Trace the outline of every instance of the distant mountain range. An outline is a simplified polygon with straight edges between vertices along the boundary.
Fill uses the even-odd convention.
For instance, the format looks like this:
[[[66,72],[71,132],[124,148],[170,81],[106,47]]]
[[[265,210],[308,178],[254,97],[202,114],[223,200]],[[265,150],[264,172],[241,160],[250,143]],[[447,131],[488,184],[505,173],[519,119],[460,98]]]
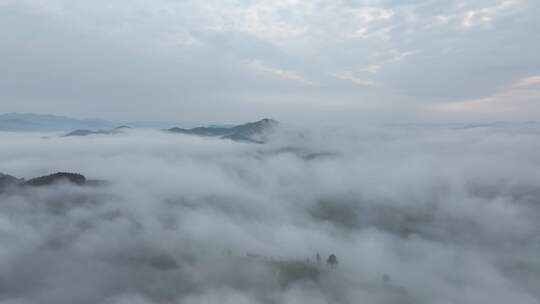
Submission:
[[[126,123],[122,123],[93,118],[89,119],[80,119],[54,115],[50,115],[23,113],[8,113],[6,114],[0,114],[0,131],[54,131],[79,130],[100,130],[111,129],[121,125],[128,125],[132,127],[153,128],[157,128],[161,129],[180,124],[178,122],[156,121],[139,121]],[[193,123],[187,123],[183,125],[193,126]]]
[[[127,126],[122,126],[107,130],[99,130],[95,131],[86,129],[80,129],[72,131],[62,136],[64,137],[77,136],[85,136],[99,134],[107,134],[105,135],[116,134],[120,133],[124,130],[129,129],[131,128]]]
[[[106,120],[96,119],[78,119],[53,115],[30,114],[12,113],[0,115],[0,130],[9,131],[52,131],[74,129],[84,129],[107,128],[111,128],[118,124]]]
[[[208,137],[216,137],[238,141],[256,143],[263,143],[267,141],[269,133],[278,126],[278,121],[266,118],[258,121],[229,127],[223,126],[195,127],[195,128],[187,129],[176,127],[168,129],[169,132]]]
[[[118,128],[119,123],[101,119],[80,119],[54,115],[31,114],[21,113],[9,113],[5,114],[0,114],[0,131],[69,131],[61,137],[66,137],[96,135],[106,135],[117,134],[131,127],[158,128],[173,133],[210,137],[214,137],[242,142],[259,143],[266,143],[270,134],[279,124],[277,121],[267,118],[254,122],[237,125],[227,125],[217,124],[188,128],[177,127],[169,128],[172,125],[178,125],[177,123],[156,121],[152,122],[135,122],[123,125]]]
[[[273,129],[278,125],[277,121],[270,119],[263,119],[256,122],[252,122],[234,126],[215,125],[203,127],[198,127],[187,129],[176,127],[164,130],[173,133],[179,133],[189,135],[209,137],[217,137],[223,139],[229,139],[235,141],[254,143],[264,143],[268,140],[268,136]],[[125,130],[131,128],[127,126],[122,126],[111,129],[100,130],[78,129],[61,136],[64,137],[84,136],[95,135],[112,135],[121,133]]]

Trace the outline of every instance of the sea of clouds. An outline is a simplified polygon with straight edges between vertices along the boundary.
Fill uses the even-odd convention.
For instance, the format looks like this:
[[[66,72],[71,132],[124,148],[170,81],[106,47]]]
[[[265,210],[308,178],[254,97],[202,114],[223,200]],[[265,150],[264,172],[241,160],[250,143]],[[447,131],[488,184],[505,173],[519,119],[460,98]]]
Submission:
[[[62,171],[82,173],[88,178],[109,181],[106,185],[84,187],[66,184],[0,192],[0,304],[136,303],[417,303],[540,303],[540,128],[535,125],[457,129],[443,126],[394,126],[362,128],[280,128],[264,146],[134,128],[121,134],[80,137],[61,137],[51,134],[0,132],[0,172],[27,179]],[[330,268],[325,262],[329,254],[337,255],[339,266]],[[321,264],[314,259],[318,252],[322,257]]]

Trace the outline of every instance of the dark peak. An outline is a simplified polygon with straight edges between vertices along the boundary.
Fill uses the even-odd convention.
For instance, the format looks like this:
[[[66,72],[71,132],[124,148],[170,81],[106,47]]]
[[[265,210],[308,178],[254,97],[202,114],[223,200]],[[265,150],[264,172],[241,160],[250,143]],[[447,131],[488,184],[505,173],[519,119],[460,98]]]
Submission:
[[[275,126],[279,124],[278,121],[268,118],[264,118],[258,121],[244,124],[245,125],[252,125],[269,126]]]
[[[267,131],[268,131],[278,125],[277,121],[270,119],[266,118],[261,120],[240,125],[237,126],[232,128],[233,130],[242,132],[243,133],[247,132],[251,134],[261,134]],[[243,134],[246,135],[248,134]]]
[[[276,120],[274,120],[267,118],[265,118],[258,121],[252,122],[247,123],[235,126],[233,129],[244,128],[268,128],[276,126],[279,124]]]
[[[1,173],[0,174],[0,193],[1,193],[9,189],[19,189],[22,187],[31,187],[50,186],[61,182],[73,184],[79,186],[87,186],[92,187],[105,186],[109,185],[109,182],[102,180],[89,180],[84,176],[78,173],[58,172],[53,174],[30,179],[26,181],[24,179]]]
[[[126,129],[130,129],[130,127],[128,126],[123,125],[113,129],[107,130],[99,130],[95,131],[91,130],[83,129],[76,130],[63,135],[63,137],[76,136],[85,136],[99,134],[117,134]]]
[[[230,127],[198,127],[190,129],[185,129],[176,127],[168,129],[169,132],[201,136],[219,137],[223,139],[230,139],[236,141],[259,143],[264,143],[266,140],[266,134],[279,124],[277,121],[267,118],[265,118],[260,120]]]
[[[11,178],[16,179],[16,178],[10,175],[6,174],[0,172],[0,179],[4,178],[8,179],[6,178]]]
[[[21,182],[21,180],[13,176],[1,173],[0,174],[0,189],[1,189],[8,186],[17,184]]]
[[[64,135],[63,136],[63,137],[76,136],[85,136],[90,135],[95,133],[95,132],[90,130],[84,129],[77,129],[79,130],[75,130]]]
[[[86,183],[86,179],[83,175],[75,173],[63,172],[58,172],[53,174],[45,176],[34,178],[24,182],[24,185],[29,186],[46,186],[61,182],[67,182],[72,183],[78,185],[82,185]]]
[[[182,132],[187,130],[182,128],[176,127],[174,127],[167,130],[170,132]]]
[[[278,121],[277,121],[273,119],[268,118],[264,118],[259,121],[257,122],[261,123],[265,123],[278,124]]]

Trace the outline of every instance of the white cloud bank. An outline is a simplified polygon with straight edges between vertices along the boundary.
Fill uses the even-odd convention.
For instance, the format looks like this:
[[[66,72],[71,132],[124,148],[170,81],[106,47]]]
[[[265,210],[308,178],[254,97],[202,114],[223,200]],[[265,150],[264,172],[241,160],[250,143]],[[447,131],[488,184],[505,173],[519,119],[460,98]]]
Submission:
[[[539,244],[540,155],[540,128],[534,125],[460,129],[414,127],[331,130],[314,129],[301,133],[282,131],[268,145],[251,145],[136,129],[120,135],[41,139],[37,134],[0,133],[0,171],[26,178],[61,170],[80,172],[88,177],[110,180],[110,187],[80,188],[67,185],[0,194],[0,303],[359,303],[538,303],[540,275]],[[317,251],[324,257],[335,252],[341,264],[333,270],[323,266],[319,278],[282,282],[280,268],[270,261],[314,260]],[[247,253],[265,258],[246,258]]]

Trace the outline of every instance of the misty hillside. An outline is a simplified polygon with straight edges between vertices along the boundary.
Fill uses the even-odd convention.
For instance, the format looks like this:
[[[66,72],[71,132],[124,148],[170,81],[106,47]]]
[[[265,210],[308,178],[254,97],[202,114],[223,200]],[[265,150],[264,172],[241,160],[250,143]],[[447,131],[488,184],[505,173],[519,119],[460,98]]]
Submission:
[[[189,129],[185,129],[176,127],[170,129],[167,131],[174,133],[180,133],[190,135],[214,137],[218,137],[222,139],[228,139],[236,141],[259,143],[264,143],[266,140],[266,136],[276,128],[279,124],[277,121],[267,118],[254,122],[242,124],[240,125],[227,127],[223,126],[198,127]]]
[[[0,0],[0,304],[540,304],[540,7],[540,0],[313,0],[235,0],[231,1],[171,0]]]
[[[10,175],[4,174],[0,172],[0,191],[5,188],[7,187],[11,187],[11,186],[20,184],[25,180],[22,180]]]
[[[70,129],[84,129],[107,128],[114,127],[115,123],[106,120],[98,119],[78,119],[60,116],[52,115],[14,113],[0,114],[0,130],[9,131],[54,131]]]
[[[96,130],[96,131],[84,129],[80,129],[72,131],[64,135],[62,137],[81,136],[97,135],[101,134],[106,135],[110,135],[117,134],[127,129],[131,128],[127,126],[120,126],[115,128],[107,130]]]
[[[74,173],[59,172],[50,175],[39,177],[33,178],[23,182],[23,186],[49,186],[61,182],[65,182],[72,183],[76,185],[82,185],[86,183],[86,179],[83,175]]]
[[[107,183],[102,180],[89,180],[83,175],[76,173],[62,172],[59,172],[48,175],[26,179],[22,178],[17,178],[8,174],[0,173],[0,194],[2,190],[15,190],[26,187],[46,187],[64,183],[65,184],[70,184],[80,186],[85,186],[83,185],[91,186],[106,185]]]

